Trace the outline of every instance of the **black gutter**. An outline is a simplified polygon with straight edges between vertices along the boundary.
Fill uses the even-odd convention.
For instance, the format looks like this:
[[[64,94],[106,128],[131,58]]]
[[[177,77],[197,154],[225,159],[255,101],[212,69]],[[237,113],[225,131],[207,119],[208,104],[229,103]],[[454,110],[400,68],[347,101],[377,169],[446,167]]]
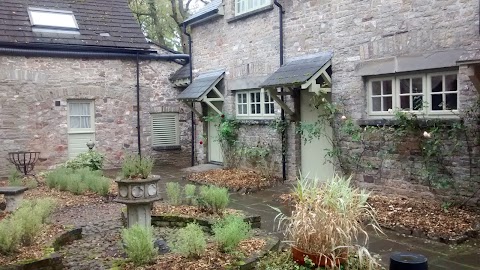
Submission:
[[[136,64],[136,77],[137,83],[136,88],[137,94],[136,92],[137,104],[137,139],[138,153],[140,160],[141,158],[141,143],[140,116],[140,78],[139,58],[137,53]]]
[[[188,26],[185,22],[182,26],[183,28],[183,33],[188,37],[189,57],[190,61],[189,62],[189,75],[190,85],[193,81],[193,71],[192,50],[192,40],[191,36],[187,31],[186,27]],[[191,114],[191,129],[192,127],[191,134],[191,166],[195,166],[195,126],[194,113],[192,109]],[[194,104],[193,101],[191,105],[193,109]]]
[[[287,149],[286,142],[287,135],[286,131],[286,127],[284,124],[286,118],[284,109],[282,107],[281,111],[282,131],[281,137],[282,143],[282,178],[285,182],[287,177],[286,174],[286,153]],[[280,66],[283,66],[284,62],[284,42],[283,19],[283,15],[285,12],[282,5],[277,1],[279,0],[274,0],[274,4],[279,8],[279,24],[280,38],[279,42],[280,60]],[[284,102],[284,95],[281,95],[282,102]],[[283,88],[281,88],[281,92],[283,92]]]
[[[140,60],[149,60],[172,61],[180,59],[185,60],[189,60],[189,55],[183,54],[162,55],[156,54],[141,54],[137,52],[135,53],[126,53],[104,52],[71,51],[50,50],[36,49],[11,48],[9,47],[0,47],[0,54],[3,55],[24,56],[31,57],[50,57],[73,58],[89,58],[112,59],[130,59],[134,60],[138,58]]]

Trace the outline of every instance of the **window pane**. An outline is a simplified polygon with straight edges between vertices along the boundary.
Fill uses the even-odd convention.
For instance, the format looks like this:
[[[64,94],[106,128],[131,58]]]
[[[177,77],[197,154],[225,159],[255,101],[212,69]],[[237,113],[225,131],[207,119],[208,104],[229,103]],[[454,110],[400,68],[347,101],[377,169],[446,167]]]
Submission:
[[[413,79],[412,80],[412,93],[422,93],[423,91],[423,79],[421,78],[415,78]]]
[[[248,114],[247,111],[247,104],[243,104],[245,105],[242,105],[242,110],[243,114]]]
[[[432,100],[431,109],[434,110],[443,110],[443,95],[441,94],[433,94],[435,95],[430,95],[432,96]]]
[[[256,94],[255,92],[256,102],[260,102],[261,100],[260,96],[261,98],[260,92],[257,92]]]
[[[78,116],[87,115],[87,116],[90,115],[90,104],[88,103],[70,103],[69,106],[70,111],[70,115]]]
[[[449,110],[456,110],[457,108],[457,94],[446,94],[446,109]]]
[[[410,110],[410,96],[401,96],[400,99],[400,108],[403,109]]]
[[[392,103],[392,97],[384,97],[383,100],[383,111],[388,111],[388,110],[393,108]]]
[[[400,82],[400,93],[403,94],[410,93],[410,79],[401,79]]]
[[[376,81],[372,82],[372,95],[381,95],[381,82],[379,81]]]
[[[30,10],[33,25],[45,26],[58,27],[67,28],[71,28],[78,29],[75,22],[74,15],[70,13],[65,13],[52,11],[48,11]]]
[[[258,104],[256,106],[256,113],[260,114],[261,112],[261,106],[262,105]]]
[[[442,92],[442,76],[432,76],[431,79],[431,84],[432,88],[431,91],[434,92]]]
[[[71,116],[70,119],[70,128],[81,128],[81,117],[75,116]]]
[[[372,100],[372,111],[381,111],[381,97],[373,97]]]
[[[445,78],[445,91],[457,91],[457,75],[455,74],[451,75],[446,75]]]
[[[90,128],[91,124],[90,126],[90,116],[82,116],[81,119],[81,128]]]
[[[388,95],[392,94],[392,81],[390,80],[385,80],[387,81],[383,81],[383,93],[384,95]]]
[[[421,110],[423,107],[423,96],[413,96],[413,110]]]

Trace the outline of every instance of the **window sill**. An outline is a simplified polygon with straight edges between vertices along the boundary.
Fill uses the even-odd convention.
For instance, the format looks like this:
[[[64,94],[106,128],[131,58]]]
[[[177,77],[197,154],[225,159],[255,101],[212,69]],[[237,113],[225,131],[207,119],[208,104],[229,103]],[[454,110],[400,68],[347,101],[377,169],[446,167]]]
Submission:
[[[169,146],[156,146],[152,147],[152,150],[157,151],[168,151],[177,150],[181,150],[181,146],[179,145],[173,145]]]
[[[240,124],[245,125],[270,125],[274,119],[238,119],[237,117],[237,120]]]
[[[457,118],[444,119],[438,118],[431,118],[429,119],[419,119],[417,120],[421,128],[422,127],[429,127],[440,124],[441,125],[446,127],[450,127],[457,123],[461,123],[462,121],[461,119]],[[385,119],[360,119],[356,121],[357,124],[362,127],[369,126],[390,126],[394,127],[399,125],[399,124],[398,120],[391,119],[387,119],[383,118]]]
[[[227,23],[231,23],[240,20],[245,19],[249,17],[254,16],[258,14],[270,11],[274,9],[273,4],[268,5],[270,6],[266,6],[252,11],[235,16],[229,19],[227,19]]]

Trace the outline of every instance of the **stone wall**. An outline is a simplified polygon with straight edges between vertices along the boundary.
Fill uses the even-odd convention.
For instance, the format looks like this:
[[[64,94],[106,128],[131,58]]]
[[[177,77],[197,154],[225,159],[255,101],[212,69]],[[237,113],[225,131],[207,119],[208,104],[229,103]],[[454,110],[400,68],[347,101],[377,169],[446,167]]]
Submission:
[[[388,2],[380,0],[364,1],[342,0],[338,1],[320,0],[306,0],[302,1],[282,0],[278,2],[284,6],[285,56],[287,61],[293,57],[328,50],[335,52],[332,62],[333,76],[332,98],[337,102],[341,99],[348,111],[348,115],[356,119],[367,119],[365,80],[354,71],[357,65],[366,61],[393,56],[420,54],[452,49],[478,50],[480,46],[478,4],[477,0],[461,0],[443,1],[393,0]],[[193,41],[193,64],[195,73],[221,68],[226,68],[226,89],[240,80],[257,80],[274,72],[279,67],[279,39],[278,8],[274,6],[259,13],[240,19],[234,17],[234,0],[224,0],[225,15],[199,24],[192,27]],[[373,188],[398,191],[421,190],[403,175],[398,162],[389,167],[390,177],[379,182],[367,183],[360,177],[361,183]],[[293,180],[300,165],[300,140],[294,132],[293,123],[289,130],[288,155],[288,178]],[[459,67],[460,103],[466,107],[478,98],[478,93],[465,75],[465,67]],[[226,113],[234,114],[233,98],[227,98],[225,106]],[[253,129],[259,137],[267,137],[269,132],[264,132],[259,129]],[[469,186],[478,186],[479,182],[472,182]]]
[[[94,59],[0,56],[1,69],[0,74],[0,157],[6,158],[7,152],[25,150],[42,152],[36,167],[37,172],[50,166],[66,161],[68,156],[67,99],[85,99],[94,100],[95,108],[95,127],[96,149],[106,155],[106,168],[119,167],[125,152],[137,152],[136,73],[136,64],[134,60],[112,60]],[[140,61],[140,97],[142,153],[155,156],[159,164],[166,163],[181,166],[188,166],[190,162],[190,111],[175,99],[180,90],[174,89],[168,80],[169,75],[179,68],[178,64],[161,61]],[[179,112],[181,133],[181,150],[152,151],[151,142],[151,124],[150,113],[163,111]],[[5,159],[0,165],[0,176],[6,176],[9,164]]]

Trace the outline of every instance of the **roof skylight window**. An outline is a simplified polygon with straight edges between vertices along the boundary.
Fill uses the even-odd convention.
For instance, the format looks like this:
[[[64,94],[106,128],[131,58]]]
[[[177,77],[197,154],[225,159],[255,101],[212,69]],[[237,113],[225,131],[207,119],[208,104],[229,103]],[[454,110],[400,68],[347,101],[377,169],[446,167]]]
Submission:
[[[33,8],[29,7],[28,10],[30,18],[30,21],[33,27],[41,29],[69,30],[78,30],[78,26],[73,12],[69,11],[54,10],[37,8]]]

